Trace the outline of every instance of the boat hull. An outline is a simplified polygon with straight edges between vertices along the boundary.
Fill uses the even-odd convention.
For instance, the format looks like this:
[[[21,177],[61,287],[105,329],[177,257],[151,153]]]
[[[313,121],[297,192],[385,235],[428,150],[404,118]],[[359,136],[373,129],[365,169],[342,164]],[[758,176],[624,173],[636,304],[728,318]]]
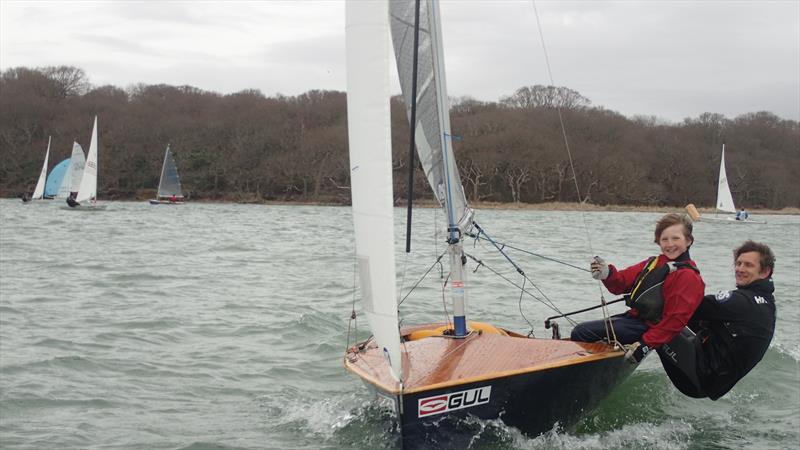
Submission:
[[[721,218],[717,217],[701,217],[698,221],[705,222],[719,223],[730,224],[760,224],[762,225],[768,223],[765,221],[756,220],[752,219],[738,220],[732,217]]]
[[[159,205],[163,204],[168,205],[181,205],[185,203],[182,201],[176,201],[162,200],[150,199],[149,202],[152,205]]]
[[[409,372],[405,374],[403,387],[387,378],[388,367],[377,347],[351,348],[345,360],[345,367],[358,376],[380,396],[394,401],[401,428],[404,447],[459,447],[465,443],[457,440],[472,438],[470,433],[449,433],[447,424],[455,423],[467,416],[490,420],[497,419],[529,436],[534,436],[549,431],[557,424],[563,427],[570,426],[594,407],[637,367],[625,361],[623,352],[601,343],[579,343],[566,340],[535,339],[513,334],[505,336],[481,334],[470,342],[434,337],[404,343],[404,357],[408,359]]]
[[[499,419],[507,425],[517,428],[525,435],[536,436],[552,429],[557,424],[562,427],[571,426],[581,418],[583,414],[591,410],[634,370],[634,366],[618,358],[602,360],[505,377],[500,377],[480,383],[470,383],[449,388],[402,396],[402,412],[400,416],[403,438],[407,445],[414,447],[445,444],[443,440],[455,441],[460,437],[456,434],[450,437],[440,422],[444,414],[449,416],[449,420],[462,418],[470,415],[484,420]],[[433,410],[440,409],[445,412],[432,414],[422,409],[434,402]],[[452,406],[458,407],[470,402],[474,405],[451,411],[445,411]]]

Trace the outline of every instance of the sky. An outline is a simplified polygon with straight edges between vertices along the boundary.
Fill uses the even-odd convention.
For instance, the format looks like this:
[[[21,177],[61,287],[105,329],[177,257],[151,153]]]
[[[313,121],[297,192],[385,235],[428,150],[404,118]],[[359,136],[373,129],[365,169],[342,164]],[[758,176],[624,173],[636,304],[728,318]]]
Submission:
[[[785,119],[800,120],[800,0],[553,1],[441,0],[441,14],[448,90],[450,95],[494,102],[523,86],[552,84],[576,90],[596,105],[631,117],[642,115],[675,122],[707,112],[723,114],[730,119],[749,112],[770,111]],[[297,95],[312,89],[345,90],[344,1],[105,1],[0,1],[0,69],[70,65],[84,69],[92,85],[113,85],[123,88],[139,83],[187,85],[224,94],[258,88],[265,95]]]

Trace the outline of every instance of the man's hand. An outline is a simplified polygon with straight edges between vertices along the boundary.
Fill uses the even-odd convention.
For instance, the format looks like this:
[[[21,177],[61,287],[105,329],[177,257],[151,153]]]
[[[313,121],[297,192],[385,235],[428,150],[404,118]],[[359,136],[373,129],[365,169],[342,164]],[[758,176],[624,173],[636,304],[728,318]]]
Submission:
[[[599,256],[595,256],[592,260],[590,264],[590,268],[592,277],[597,280],[605,280],[609,275],[609,267],[607,263],[601,258]]]
[[[636,342],[627,346],[628,349],[625,354],[625,358],[629,363],[633,364],[637,364],[641,362],[646,356],[649,353],[650,349],[648,346],[641,342]]]

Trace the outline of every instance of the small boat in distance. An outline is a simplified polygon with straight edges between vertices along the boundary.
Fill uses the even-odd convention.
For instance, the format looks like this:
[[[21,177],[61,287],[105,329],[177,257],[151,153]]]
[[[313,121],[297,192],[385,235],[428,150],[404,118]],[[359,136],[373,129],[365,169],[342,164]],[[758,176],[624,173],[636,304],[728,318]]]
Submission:
[[[51,137],[48,137],[48,144],[44,161],[38,180],[33,193],[30,197],[26,197],[28,196],[23,194],[22,201],[26,203],[32,200],[52,199],[52,197],[47,198],[44,194],[47,177],[47,170],[48,166],[49,156],[51,141]]]
[[[164,158],[158,190],[156,199],[150,199],[149,203],[153,205],[164,204],[178,205],[184,203],[184,196],[183,196],[179,177],[174,159],[170,150],[169,144],[166,149]]]
[[[721,212],[736,215],[733,217],[729,216],[719,217],[716,214],[712,217],[701,217],[699,212],[693,204],[686,205],[686,209],[693,221],[715,222],[722,223],[737,223],[766,224],[766,221],[762,221],[750,219],[746,213],[738,213],[735,207],[726,172],[725,159],[725,143],[722,144],[721,158],[718,181],[718,189],[716,203],[715,205],[717,212]]]

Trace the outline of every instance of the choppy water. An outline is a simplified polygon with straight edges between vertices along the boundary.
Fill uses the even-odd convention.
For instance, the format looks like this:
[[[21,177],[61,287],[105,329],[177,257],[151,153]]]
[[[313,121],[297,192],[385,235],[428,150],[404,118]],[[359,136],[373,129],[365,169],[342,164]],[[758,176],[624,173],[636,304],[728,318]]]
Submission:
[[[398,442],[390,413],[372,401],[363,385],[341,367],[354,288],[352,226],[349,207],[193,204],[178,207],[150,206],[144,203],[110,203],[107,211],[92,213],[62,210],[52,203],[25,205],[16,200],[0,200],[0,447],[17,449],[114,448],[193,449],[392,448]],[[799,448],[800,438],[800,217],[767,216],[768,226],[697,224],[692,252],[710,291],[733,287],[731,248],[748,237],[769,243],[776,252],[778,321],[775,339],[761,364],[724,398],[716,402],[685,398],[672,387],[655,358],[649,358],[616,392],[573,428],[529,439],[499,422],[469,421],[464,429],[475,434],[472,448],[531,449],[670,448],[674,449]],[[478,220],[497,240],[583,266],[593,253],[619,265],[629,265],[659,251],[652,241],[653,224],[660,214],[515,211],[479,211]],[[600,292],[587,273],[517,252],[510,252],[536,284],[564,311],[596,304]],[[483,267],[470,276],[470,316],[526,333],[529,328],[518,310],[519,293]],[[438,212],[420,209],[415,216],[415,256],[398,260],[406,288],[416,281],[444,248],[434,233]],[[402,306],[406,322],[440,320],[441,296],[437,271]],[[484,244],[467,244],[468,251],[517,282],[516,273]],[[553,312],[526,297],[521,304],[537,335],[546,336],[541,321]],[[359,320],[359,338],[367,337],[366,321]],[[403,212],[398,209],[397,235],[401,236]]]

